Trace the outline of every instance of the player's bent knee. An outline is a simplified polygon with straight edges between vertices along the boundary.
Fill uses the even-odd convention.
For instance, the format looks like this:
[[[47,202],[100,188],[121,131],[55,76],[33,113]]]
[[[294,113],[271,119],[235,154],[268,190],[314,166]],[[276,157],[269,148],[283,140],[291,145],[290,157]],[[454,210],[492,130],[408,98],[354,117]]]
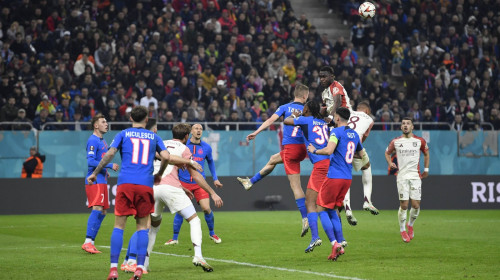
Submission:
[[[187,220],[191,218],[192,218],[193,215],[196,215],[196,211],[193,205],[190,205],[183,209],[178,212],[183,218]]]
[[[371,166],[369,161],[368,163],[361,168],[361,170],[365,170],[369,168]]]
[[[162,219],[162,214],[160,214],[152,213],[151,216],[151,221],[154,222],[161,221]]]

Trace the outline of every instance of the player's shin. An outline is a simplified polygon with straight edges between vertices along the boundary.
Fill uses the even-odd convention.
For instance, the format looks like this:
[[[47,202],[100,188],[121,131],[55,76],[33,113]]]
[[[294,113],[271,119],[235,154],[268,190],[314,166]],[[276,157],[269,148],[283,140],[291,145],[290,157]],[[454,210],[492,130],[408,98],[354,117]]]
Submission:
[[[128,264],[136,264],[137,256],[137,239],[138,241],[137,230],[131,237],[129,243],[128,262]]]
[[[207,226],[209,230],[209,235],[211,236],[215,234],[214,229],[214,215],[212,210],[209,214],[206,214],[205,212],[205,220],[207,224]]]
[[[191,239],[192,243],[193,243],[195,256],[202,257],[202,252],[201,248],[202,240],[202,235],[201,222],[198,216],[195,217],[189,221],[190,227]]]
[[[143,269],[144,269],[144,265],[145,259],[147,253],[148,245],[148,229],[143,229],[145,230],[141,230],[137,231],[137,267]]]
[[[318,213],[319,216],[324,230],[331,244],[335,244],[334,243],[336,240],[335,234],[333,229],[333,225],[329,216],[327,212],[326,211],[322,211]]]
[[[155,243],[157,234],[160,229],[161,225],[157,225],[159,226],[151,226],[148,236],[148,241],[147,252],[150,256]],[[153,221],[153,216],[152,219]]]
[[[406,231],[406,226],[407,214],[407,210],[403,210],[400,206],[398,213],[399,222],[400,228],[400,232]]]
[[[319,238],[318,231],[318,226],[317,222],[318,218],[318,213],[316,212],[310,212],[312,213],[308,213],[307,218],[308,218],[309,226],[311,230],[312,241],[318,238]]]
[[[178,236],[184,219],[179,213],[177,213],[174,218],[173,225],[173,235],[172,239],[174,240],[178,240]]]
[[[103,221],[106,215],[107,214],[103,214],[100,210],[99,212],[100,212],[98,216],[98,219],[95,225],[94,240],[95,240],[100,228]]]
[[[118,265],[118,261],[120,253],[122,248],[123,242],[123,229],[115,228],[114,228],[111,236],[110,253],[110,257],[111,267],[117,267]]]
[[[418,208],[413,208],[413,206],[410,210],[410,215],[409,226],[413,227],[414,223],[418,216],[420,211],[420,207]]]
[[[364,193],[365,201],[368,201],[366,202],[371,203],[372,185],[372,175],[371,166],[366,169],[362,170],[362,181]]]
[[[332,210],[328,209],[327,212],[329,216],[333,226],[333,230],[335,234],[336,238],[338,242],[341,242],[345,240],[343,236],[342,226],[338,215],[336,210]]]
[[[89,216],[87,226],[86,238],[84,243],[89,243],[89,242],[93,244],[97,233],[96,227],[99,221],[99,214],[102,212],[98,210],[92,210]]]
[[[302,218],[308,217],[307,216],[307,211],[305,203],[305,197],[300,198],[296,199],[296,204],[301,214]]]

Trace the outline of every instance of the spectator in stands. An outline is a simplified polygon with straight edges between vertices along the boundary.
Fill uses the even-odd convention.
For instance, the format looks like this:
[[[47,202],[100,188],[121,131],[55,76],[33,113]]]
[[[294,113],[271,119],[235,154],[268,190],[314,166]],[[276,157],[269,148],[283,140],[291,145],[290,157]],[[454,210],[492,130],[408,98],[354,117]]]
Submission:
[[[18,107],[14,104],[16,104],[16,99],[12,96],[8,98],[7,104],[4,105],[0,110],[0,121],[13,121],[18,115]]]
[[[14,122],[25,123],[31,123],[31,120],[26,117],[26,110],[21,108],[18,111],[17,117],[13,120]],[[14,130],[30,130],[31,128],[31,126],[30,125],[16,124],[12,126],[13,131]]]
[[[30,156],[23,164],[21,178],[42,178],[43,174],[43,162],[44,164],[46,158],[45,155],[40,155],[42,154],[38,153],[37,148],[34,146],[30,148]]]
[[[451,125],[452,129],[453,130],[457,131],[468,130],[463,121],[462,115],[460,114],[456,114],[454,118],[454,120]]]
[[[54,121],[49,117],[49,113],[47,109],[43,108],[42,108],[39,113],[37,117],[33,120],[33,127],[37,129],[38,130],[42,130],[43,125],[44,125],[48,122]],[[44,129],[49,130],[50,130],[50,126],[49,126]]]

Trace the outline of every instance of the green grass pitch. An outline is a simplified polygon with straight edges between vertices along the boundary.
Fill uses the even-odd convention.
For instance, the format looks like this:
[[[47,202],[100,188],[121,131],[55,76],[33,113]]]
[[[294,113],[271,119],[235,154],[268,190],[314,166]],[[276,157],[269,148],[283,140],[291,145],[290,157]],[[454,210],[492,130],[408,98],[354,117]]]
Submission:
[[[224,242],[215,245],[208,237],[208,231],[201,212],[202,227],[204,234],[203,253],[215,271],[209,274],[190,264],[193,253],[189,235],[189,223],[183,223],[178,246],[163,246],[171,236],[173,215],[165,213],[164,218],[151,259],[151,272],[142,279],[351,279],[491,279],[500,278],[500,210],[471,210],[433,211],[423,209],[415,225],[415,239],[409,244],[403,243],[399,234],[396,210],[381,211],[381,215],[373,216],[366,212],[354,211],[359,223],[356,227],[348,226],[343,217],[344,233],[349,244],[344,255],[336,262],[326,260],[332,248],[320,226],[320,236],[324,243],[310,254],[303,253],[310,240],[310,234],[300,239],[300,218],[297,211],[242,212],[215,212],[216,232]],[[109,269],[109,245],[114,217],[109,214],[104,221],[96,241],[97,248],[104,252],[97,255],[86,254],[80,247],[84,239],[88,214],[63,214],[59,215],[38,215],[0,216],[0,272],[3,279],[106,279]],[[129,218],[125,235],[124,249],[134,229],[133,220]],[[133,275],[120,272],[120,279],[128,279]],[[121,252],[120,263],[125,255],[125,251]]]

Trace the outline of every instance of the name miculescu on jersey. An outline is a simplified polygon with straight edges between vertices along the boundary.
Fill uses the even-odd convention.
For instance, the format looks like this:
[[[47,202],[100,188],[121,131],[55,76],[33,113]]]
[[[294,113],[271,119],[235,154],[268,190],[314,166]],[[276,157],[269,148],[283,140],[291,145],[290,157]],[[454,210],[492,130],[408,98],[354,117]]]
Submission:
[[[125,136],[129,138],[132,137],[145,139],[149,139],[154,140],[154,134],[152,133],[145,132],[127,131],[125,134]]]

